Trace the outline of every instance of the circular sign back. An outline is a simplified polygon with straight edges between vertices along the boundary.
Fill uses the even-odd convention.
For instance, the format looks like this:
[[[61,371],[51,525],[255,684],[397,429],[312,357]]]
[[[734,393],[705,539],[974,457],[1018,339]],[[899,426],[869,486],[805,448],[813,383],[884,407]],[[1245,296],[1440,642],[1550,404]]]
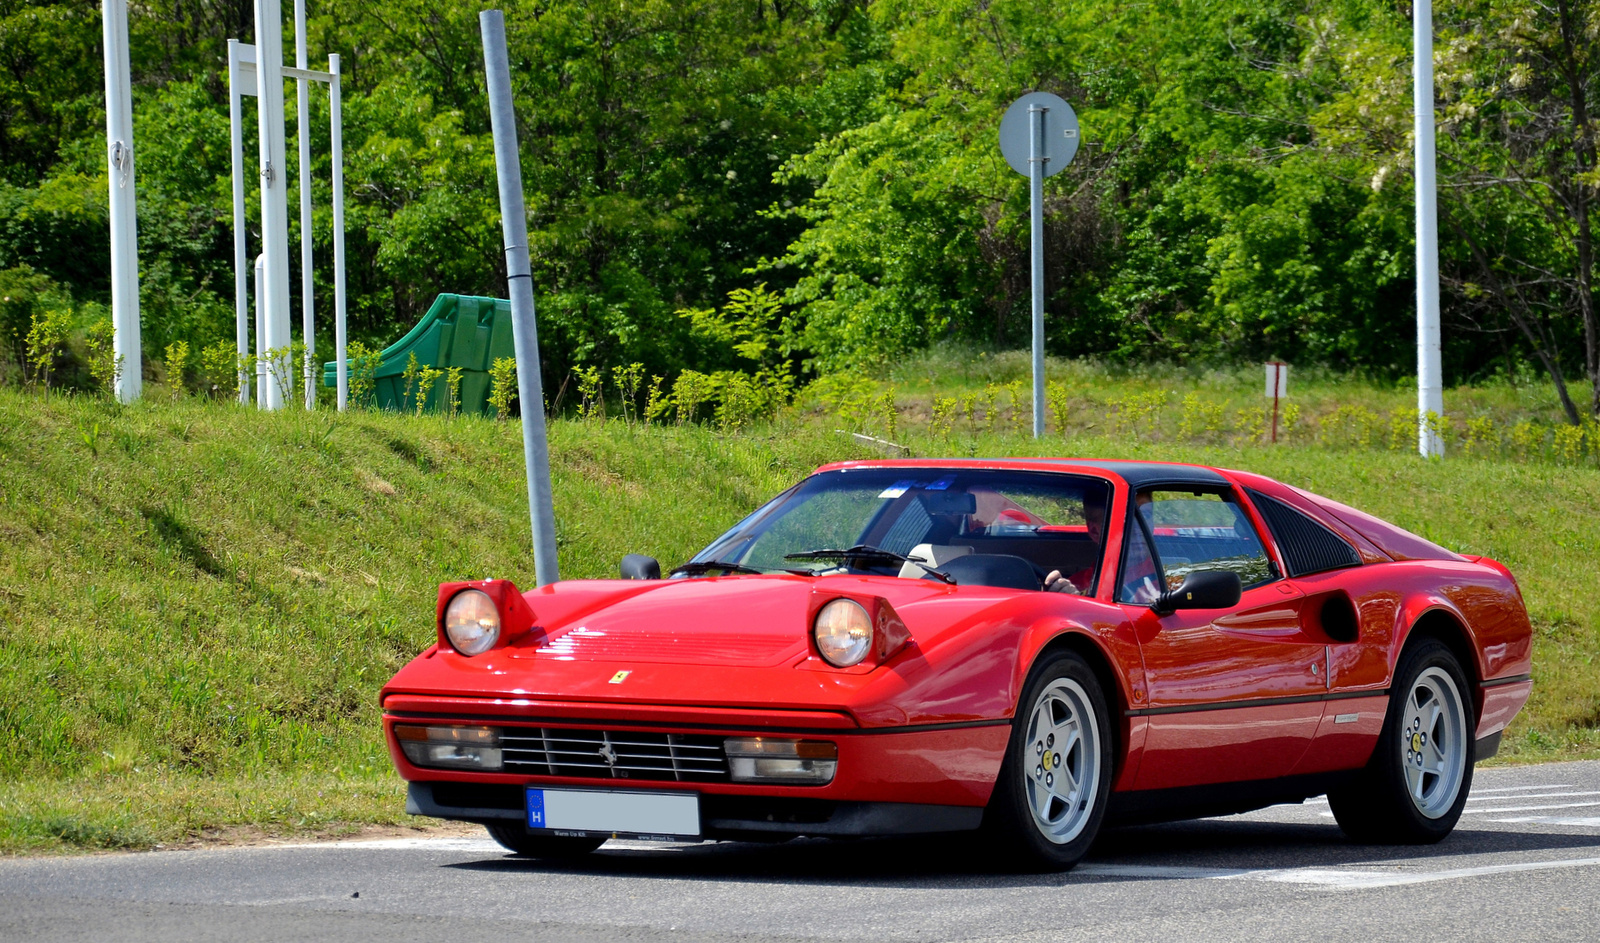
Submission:
[[[1033,109],[1042,109],[1043,131],[1041,147],[1045,177],[1058,173],[1072,162],[1079,146],[1079,126],[1075,112],[1065,100],[1049,92],[1031,92],[1017,99],[1007,110],[1000,125],[999,140],[1002,153],[1010,167],[1022,175],[1030,175],[1031,139],[1031,121],[1035,120]]]

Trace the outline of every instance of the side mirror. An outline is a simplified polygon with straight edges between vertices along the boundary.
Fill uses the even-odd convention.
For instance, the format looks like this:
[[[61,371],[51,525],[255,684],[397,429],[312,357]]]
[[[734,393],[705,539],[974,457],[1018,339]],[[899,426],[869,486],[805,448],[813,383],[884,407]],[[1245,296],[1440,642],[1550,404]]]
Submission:
[[[1242,585],[1237,573],[1223,570],[1206,570],[1189,573],[1177,588],[1169,590],[1160,597],[1154,608],[1160,615],[1180,610],[1201,609],[1218,609],[1232,607],[1238,603],[1242,594]]]
[[[655,558],[639,554],[627,554],[622,559],[620,567],[622,579],[655,580],[661,579],[661,572],[659,563]]]

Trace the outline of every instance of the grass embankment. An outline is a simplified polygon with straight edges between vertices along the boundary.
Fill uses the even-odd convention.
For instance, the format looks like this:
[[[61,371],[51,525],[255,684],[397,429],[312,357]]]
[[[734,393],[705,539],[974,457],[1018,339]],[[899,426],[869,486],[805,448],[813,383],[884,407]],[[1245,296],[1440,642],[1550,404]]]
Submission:
[[[231,827],[288,835],[404,821],[400,789],[378,736],[376,691],[392,672],[430,641],[433,596],[439,581],[497,575],[532,583],[518,426],[380,414],[275,413],[193,401],[120,407],[105,401],[0,393],[0,851],[146,846]],[[1175,459],[1250,468],[1362,507],[1458,550],[1496,556],[1518,572],[1538,628],[1535,698],[1506,739],[1506,757],[1529,760],[1600,755],[1600,597],[1600,471],[1468,458],[1429,464],[1399,452],[1181,444],[1082,437],[1036,443],[1021,436],[958,431],[959,443],[901,430],[917,453],[1060,454]],[[726,436],[704,429],[554,422],[551,435],[562,571],[568,577],[610,576],[623,552],[642,551],[678,563],[766,498],[823,461],[867,454],[836,432],[831,416]]]

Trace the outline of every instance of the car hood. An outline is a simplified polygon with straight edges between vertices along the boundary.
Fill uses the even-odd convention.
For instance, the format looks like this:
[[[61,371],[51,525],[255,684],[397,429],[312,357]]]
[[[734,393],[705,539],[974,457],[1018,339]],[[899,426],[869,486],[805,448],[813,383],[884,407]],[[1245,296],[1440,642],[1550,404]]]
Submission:
[[[976,587],[955,587],[929,580],[847,576],[813,578],[778,575],[723,577],[653,581],[589,581],[555,585],[525,595],[537,617],[537,628],[508,647],[512,658],[771,668],[809,655],[809,614],[827,598],[877,596],[888,600],[910,629],[913,639],[942,631],[953,623],[1017,594],[1013,591]]]

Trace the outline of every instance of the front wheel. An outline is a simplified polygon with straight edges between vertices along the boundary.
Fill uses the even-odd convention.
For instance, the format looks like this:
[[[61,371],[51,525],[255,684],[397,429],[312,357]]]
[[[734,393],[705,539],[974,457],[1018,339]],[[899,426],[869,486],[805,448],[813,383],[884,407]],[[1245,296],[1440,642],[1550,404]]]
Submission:
[[[486,828],[493,839],[506,849],[523,856],[541,858],[569,858],[578,857],[595,851],[606,841],[606,837],[569,837],[530,833],[520,824],[487,824]]]
[[[1111,734],[1105,696],[1091,668],[1080,656],[1070,652],[1052,656],[1033,670],[1018,708],[1007,753],[983,822],[1004,866],[1066,871],[1087,853],[1098,833],[1110,794],[1112,767]]]
[[[1465,675],[1453,653],[1438,640],[1426,639],[1405,652],[1397,668],[1387,717],[1372,759],[1357,780],[1327,795],[1336,820],[1349,837],[1366,843],[1427,844],[1440,841],[1453,830],[1462,813],[1472,782],[1475,720]]]

